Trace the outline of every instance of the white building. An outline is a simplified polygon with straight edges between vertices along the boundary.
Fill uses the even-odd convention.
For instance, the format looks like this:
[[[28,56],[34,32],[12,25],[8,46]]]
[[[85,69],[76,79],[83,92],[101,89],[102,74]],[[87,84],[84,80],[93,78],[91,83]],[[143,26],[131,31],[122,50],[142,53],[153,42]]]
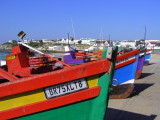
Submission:
[[[23,42],[25,43],[29,43],[33,40],[29,39],[24,39]]]
[[[80,40],[82,41],[81,45],[82,44],[95,45],[96,43],[96,39],[86,38],[81,38]]]
[[[122,41],[118,44],[122,47],[128,47],[135,48],[135,41],[128,41],[124,40],[126,41]]]
[[[51,50],[59,50],[60,48],[60,46],[54,46],[50,47],[49,45],[48,49]]]
[[[160,49],[160,47],[156,45],[158,44],[156,43],[160,43],[160,40],[148,40],[144,41],[146,42],[147,49]]]
[[[97,42],[96,41],[95,39],[85,39],[83,38],[81,39],[77,40],[79,39],[69,40],[68,42],[68,39],[64,39],[58,40],[58,43],[63,43],[68,44],[69,41],[69,44],[81,44],[79,43],[84,44],[93,45]]]
[[[11,40],[7,41],[10,43],[18,42],[15,40]]]
[[[52,40],[44,39],[42,39],[42,42],[47,43],[49,43],[54,42]]]

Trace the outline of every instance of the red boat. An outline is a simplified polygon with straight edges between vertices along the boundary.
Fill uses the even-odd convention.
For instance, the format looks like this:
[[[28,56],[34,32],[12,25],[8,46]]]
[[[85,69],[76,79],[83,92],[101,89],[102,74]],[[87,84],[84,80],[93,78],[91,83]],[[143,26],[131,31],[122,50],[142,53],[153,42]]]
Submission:
[[[70,66],[62,62],[43,54],[43,56],[33,56],[32,52],[28,48],[23,45],[20,45],[12,48],[12,54],[6,56],[7,65],[0,68],[0,74],[1,78],[0,85],[0,120],[6,120],[10,119],[19,120],[51,120],[55,119],[60,120],[85,120],[83,119],[92,120],[94,119],[99,120],[103,120],[105,116],[106,111],[106,107],[108,103],[108,95],[110,84],[113,74],[114,62],[115,58],[107,58],[107,50],[104,54],[105,58],[103,59],[74,66]],[[56,68],[53,64],[58,62],[65,65],[64,69],[62,66]],[[109,55],[116,54],[115,51],[110,51]]]

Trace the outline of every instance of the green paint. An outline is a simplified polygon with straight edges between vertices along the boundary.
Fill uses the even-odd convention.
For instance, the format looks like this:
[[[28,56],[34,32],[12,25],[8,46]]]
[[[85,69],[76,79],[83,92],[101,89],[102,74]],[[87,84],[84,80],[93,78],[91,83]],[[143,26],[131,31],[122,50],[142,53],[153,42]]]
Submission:
[[[111,62],[112,60],[112,64],[110,74],[110,78],[107,79],[110,79],[110,85],[111,85],[114,74],[115,70],[115,65],[117,57],[118,48],[119,47],[115,46],[113,48],[114,53],[113,51]],[[104,49],[103,51],[102,58],[106,58],[107,50],[108,49]],[[111,88],[111,87],[112,86],[108,87]]]
[[[100,95],[97,97],[87,100],[86,100],[68,105],[45,111],[41,112],[15,119],[13,120],[104,120],[105,115],[106,111],[106,108],[108,104],[108,95],[110,84],[110,82],[112,77],[113,71],[112,73],[114,66],[113,68],[114,63],[113,65],[112,63],[112,68],[110,72],[111,74],[109,75],[105,73],[104,73],[99,76],[99,80],[98,85],[102,87],[101,88]],[[104,50],[103,55],[104,57],[107,51],[107,50]]]

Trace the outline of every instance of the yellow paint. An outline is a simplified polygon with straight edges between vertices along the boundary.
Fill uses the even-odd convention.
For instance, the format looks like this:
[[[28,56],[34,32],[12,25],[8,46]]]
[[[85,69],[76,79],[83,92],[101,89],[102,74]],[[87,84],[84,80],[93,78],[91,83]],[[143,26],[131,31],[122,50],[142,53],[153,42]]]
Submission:
[[[29,104],[42,101],[45,100],[46,100],[46,98],[44,94],[43,89],[40,89],[36,90],[27,92],[14,95],[5,97],[4,98],[0,98],[0,111],[1,111],[13,108],[18,107]]]
[[[37,102],[43,101],[46,100],[46,99],[43,89],[39,89],[37,90],[29,91],[27,92],[14,95],[5,97],[4,98],[0,98],[0,111],[7,110],[9,109],[18,107],[30,104]],[[94,75],[94,76],[87,77],[87,81],[89,88],[90,88],[94,87],[98,85],[98,75]]]
[[[15,56],[11,56],[7,57],[7,60],[12,60],[16,58]]]
[[[94,76],[87,77],[87,80],[89,88],[90,88],[94,87],[98,85],[98,78],[99,76],[98,75],[94,75]]]

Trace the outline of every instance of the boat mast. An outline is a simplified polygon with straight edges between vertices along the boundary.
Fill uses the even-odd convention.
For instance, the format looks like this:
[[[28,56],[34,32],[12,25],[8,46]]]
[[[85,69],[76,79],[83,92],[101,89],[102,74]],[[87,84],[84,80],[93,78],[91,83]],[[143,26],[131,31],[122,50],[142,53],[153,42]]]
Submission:
[[[144,36],[144,40],[146,40],[146,25],[145,27]]]
[[[146,27],[145,25],[144,36],[144,47],[146,47],[145,41],[146,39]]]
[[[73,21],[72,17],[71,17],[72,29],[74,40],[75,38],[75,32],[74,28]]]

